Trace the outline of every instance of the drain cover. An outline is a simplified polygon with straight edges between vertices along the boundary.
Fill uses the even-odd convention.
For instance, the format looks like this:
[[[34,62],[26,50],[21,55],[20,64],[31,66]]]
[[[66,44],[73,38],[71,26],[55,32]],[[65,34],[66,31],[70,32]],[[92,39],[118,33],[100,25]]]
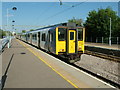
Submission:
[[[22,54],[27,54],[25,52],[21,52],[23,53],[19,53]]]

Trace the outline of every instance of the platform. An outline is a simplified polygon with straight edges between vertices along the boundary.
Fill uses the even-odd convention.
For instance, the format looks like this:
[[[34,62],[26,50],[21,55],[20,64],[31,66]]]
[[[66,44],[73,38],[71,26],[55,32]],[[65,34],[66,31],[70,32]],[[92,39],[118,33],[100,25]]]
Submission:
[[[95,47],[108,49],[116,50],[120,50],[120,45],[114,44],[113,44],[110,46],[109,44],[99,43],[95,43],[85,42],[85,46]]]
[[[90,75],[67,64],[48,54],[38,49],[19,40],[13,39],[12,42],[11,48],[5,50],[2,54],[2,76],[3,84],[4,88],[115,88],[110,85]]]
[[[46,65],[33,54],[29,51],[22,45],[17,41],[15,41],[17,40],[13,41],[11,48],[4,51],[3,56],[3,73],[6,80],[5,79],[5,83],[4,87],[7,88],[39,88],[75,88],[65,80]],[[6,72],[7,67],[8,69]],[[9,67],[8,65],[9,63]]]

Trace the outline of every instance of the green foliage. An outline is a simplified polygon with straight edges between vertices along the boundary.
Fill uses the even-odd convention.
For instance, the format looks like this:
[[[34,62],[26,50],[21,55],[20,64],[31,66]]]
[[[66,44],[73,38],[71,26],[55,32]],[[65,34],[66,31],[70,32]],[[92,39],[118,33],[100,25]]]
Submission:
[[[120,37],[120,16],[117,20],[116,28],[113,32],[114,35],[118,37]]]
[[[114,37],[116,37],[120,35],[120,19],[117,15],[117,13],[110,8],[109,7],[105,9],[98,9],[98,11],[96,11],[94,10],[89,12],[87,19],[84,25],[85,25],[86,31],[86,32],[87,37],[94,37],[92,38],[99,37],[109,37],[110,27],[110,17],[111,19],[112,37],[116,36]],[[119,35],[118,33],[119,31]]]
[[[67,21],[70,22],[75,23],[79,26],[82,26],[83,20],[81,19],[76,19],[73,17],[74,18]]]
[[[22,30],[22,33],[26,33],[26,30]]]
[[[34,29],[30,29],[30,31],[34,31]]]
[[[0,38],[3,38],[3,36],[6,36],[6,31],[4,31],[0,29]]]

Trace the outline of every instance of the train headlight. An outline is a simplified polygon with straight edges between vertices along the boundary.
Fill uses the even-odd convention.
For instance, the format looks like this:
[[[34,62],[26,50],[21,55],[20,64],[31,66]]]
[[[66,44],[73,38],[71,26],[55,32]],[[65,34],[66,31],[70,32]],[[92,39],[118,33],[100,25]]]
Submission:
[[[78,49],[79,51],[82,50],[82,46],[79,46]]]
[[[64,49],[61,49],[58,51],[63,52],[64,52]]]

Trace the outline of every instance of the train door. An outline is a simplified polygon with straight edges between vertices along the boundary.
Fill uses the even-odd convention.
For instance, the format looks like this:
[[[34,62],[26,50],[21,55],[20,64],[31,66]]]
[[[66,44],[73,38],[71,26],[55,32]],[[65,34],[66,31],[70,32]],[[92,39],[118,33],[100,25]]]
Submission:
[[[69,30],[68,35],[68,44],[69,42],[68,47],[68,53],[75,53],[75,43],[76,37],[75,39],[76,33],[76,31],[74,30]]]
[[[48,31],[48,51],[50,51],[50,48],[51,44],[50,46],[51,42],[51,41],[50,37],[51,39],[50,35],[50,31]]]
[[[40,32],[38,32],[38,46],[40,49]]]

